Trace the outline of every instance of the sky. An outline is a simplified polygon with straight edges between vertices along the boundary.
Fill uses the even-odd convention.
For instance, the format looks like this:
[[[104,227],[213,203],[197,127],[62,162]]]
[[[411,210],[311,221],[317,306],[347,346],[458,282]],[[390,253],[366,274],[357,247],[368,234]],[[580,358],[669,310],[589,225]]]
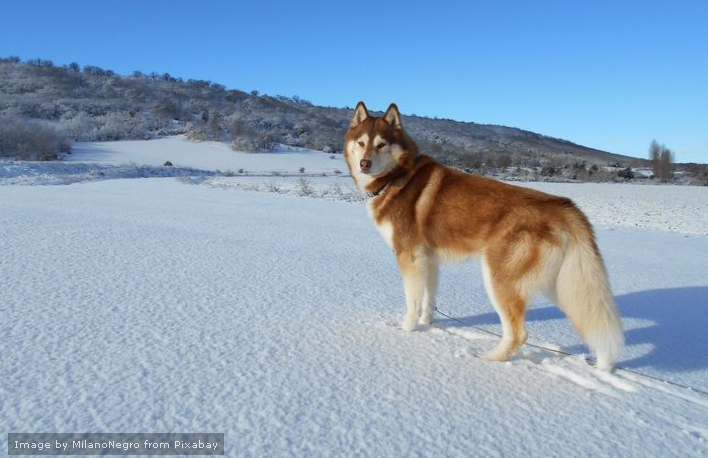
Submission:
[[[179,1],[78,1],[0,0],[0,56],[48,59],[59,65],[75,62],[129,74],[134,71],[168,73],[176,77],[211,80],[231,88],[273,95],[298,96],[321,106],[352,107],[361,99],[373,110],[382,110],[395,101],[403,113],[522,128],[610,152],[645,158],[652,138],[673,150],[678,162],[708,162],[708,1],[571,1],[414,1]]]

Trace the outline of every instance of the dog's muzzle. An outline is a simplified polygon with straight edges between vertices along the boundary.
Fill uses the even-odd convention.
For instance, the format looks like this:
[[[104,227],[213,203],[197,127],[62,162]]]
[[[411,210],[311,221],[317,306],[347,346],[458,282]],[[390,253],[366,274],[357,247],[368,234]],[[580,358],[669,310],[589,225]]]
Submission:
[[[360,162],[360,169],[362,173],[369,173],[370,170],[372,165],[372,161],[369,159],[361,159]]]

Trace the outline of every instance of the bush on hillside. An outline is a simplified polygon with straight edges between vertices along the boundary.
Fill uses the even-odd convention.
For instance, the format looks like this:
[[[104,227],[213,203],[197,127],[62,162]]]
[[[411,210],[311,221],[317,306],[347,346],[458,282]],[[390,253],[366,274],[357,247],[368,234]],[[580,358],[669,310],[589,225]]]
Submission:
[[[5,116],[0,118],[0,157],[7,157],[25,160],[51,160],[56,158],[58,153],[69,152],[71,148],[71,144],[68,138],[53,128],[38,122],[33,122],[25,119]]]

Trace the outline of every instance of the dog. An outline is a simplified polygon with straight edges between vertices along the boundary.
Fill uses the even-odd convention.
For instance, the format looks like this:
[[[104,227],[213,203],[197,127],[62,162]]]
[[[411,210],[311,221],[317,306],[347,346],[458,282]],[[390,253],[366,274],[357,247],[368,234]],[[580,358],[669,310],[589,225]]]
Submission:
[[[419,148],[404,130],[397,105],[391,104],[383,116],[371,116],[363,102],[358,102],[345,137],[344,154],[351,175],[357,187],[370,196],[367,206],[368,212],[381,235],[394,251],[403,280],[407,311],[401,328],[407,332],[432,323],[440,262],[459,262],[474,257],[480,257],[485,289],[501,320],[503,335],[499,344],[485,355],[488,360],[505,361],[526,341],[525,312],[528,302],[536,293],[541,292],[558,305],[596,357],[596,367],[611,372],[624,343],[623,329],[592,227],[587,218],[571,200],[473,175],[442,165],[430,157],[419,153]]]

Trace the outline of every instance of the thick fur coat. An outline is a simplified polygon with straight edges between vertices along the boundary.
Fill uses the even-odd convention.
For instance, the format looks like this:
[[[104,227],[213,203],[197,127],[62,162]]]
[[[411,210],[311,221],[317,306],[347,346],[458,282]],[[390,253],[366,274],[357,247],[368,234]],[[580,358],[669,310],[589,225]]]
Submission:
[[[603,262],[591,226],[586,217],[571,200],[469,174],[441,165],[430,157],[419,154],[418,147],[403,129],[400,113],[393,103],[382,117],[371,117],[361,101],[357,106],[345,139],[345,155],[350,172],[358,188],[372,195],[367,207],[374,223],[395,253],[403,279],[406,301],[406,313],[402,328],[413,331],[417,324],[432,323],[440,262],[464,260],[473,257],[481,258],[484,284],[489,297],[501,320],[503,335],[501,342],[485,356],[492,360],[506,360],[526,341],[525,312],[530,299],[538,292],[544,293],[563,310],[574,327],[596,356],[599,369],[611,370],[623,345],[623,331]]]

